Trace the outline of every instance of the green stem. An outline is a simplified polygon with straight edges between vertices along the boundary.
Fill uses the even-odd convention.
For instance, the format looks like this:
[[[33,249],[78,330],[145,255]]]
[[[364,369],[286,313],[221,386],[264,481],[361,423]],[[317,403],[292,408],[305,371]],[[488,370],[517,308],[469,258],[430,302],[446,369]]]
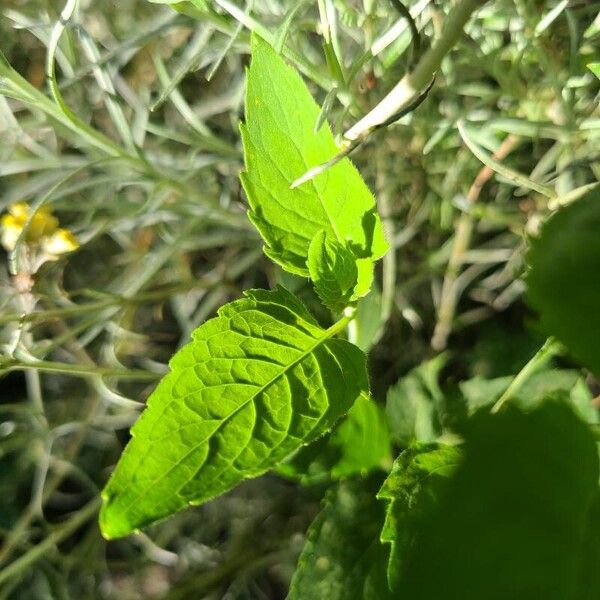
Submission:
[[[13,562],[0,572],[0,585],[24,571],[30,567],[41,558],[56,545],[68,537],[82,525],[96,514],[100,505],[100,497],[96,497],[83,507],[70,519],[63,524],[40,543],[32,548],[25,554]]]
[[[508,387],[491,409],[492,414],[498,413],[502,408],[506,402],[510,400],[536,370],[553,356],[560,352],[560,346],[558,342],[552,338],[548,338],[544,344],[516,376]]]

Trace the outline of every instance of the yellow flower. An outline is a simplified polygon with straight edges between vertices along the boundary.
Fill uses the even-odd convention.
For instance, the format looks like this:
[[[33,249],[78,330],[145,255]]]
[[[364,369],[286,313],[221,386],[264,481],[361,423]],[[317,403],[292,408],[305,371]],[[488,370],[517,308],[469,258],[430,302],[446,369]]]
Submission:
[[[40,209],[35,212],[28,225],[26,233],[26,239],[30,242],[34,243],[40,241],[42,237],[53,234],[58,229],[58,219],[52,215],[49,210]]]
[[[42,244],[47,252],[56,255],[72,251],[79,246],[73,235],[67,230],[58,228],[58,219],[52,215],[50,208],[46,206],[41,206],[32,215],[30,206],[25,202],[16,202],[9,206],[8,211],[0,220],[1,234],[0,240],[3,246],[9,251],[14,250],[17,241],[26,227],[25,240],[28,244]],[[48,247],[53,247],[54,251],[47,250]]]
[[[22,223],[25,223],[28,217],[29,213],[29,205],[24,202],[17,202],[9,206],[8,210],[11,215]]]
[[[17,218],[11,214],[5,214],[0,220],[1,232],[1,236],[0,240],[4,248],[8,251],[12,251],[15,247],[23,228],[23,223]]]
[[[60,228],[56,230],[51,236],[45,238],[43,242],[43,248],[46,253],[53,255],[59,255],[74,251],[79,248],[79,244],[76,238],[69,230]]]

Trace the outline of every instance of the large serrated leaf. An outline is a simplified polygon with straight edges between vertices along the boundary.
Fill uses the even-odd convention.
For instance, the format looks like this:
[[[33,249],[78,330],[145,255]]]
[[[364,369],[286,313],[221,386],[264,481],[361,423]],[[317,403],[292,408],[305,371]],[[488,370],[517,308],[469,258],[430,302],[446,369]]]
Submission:
[[[561,209],[546,222],[539,237],[533,239],[526,259],[530,268],[527,279],[528,298],[532,306],[540,312],[542,327],[547,334],[555,337],[564,344],[579,361],[600,376],[600,189],[598,186],[581,198]]]
[[[391,589],[397,589],[404,558],[416,541],[421,519],[434,507],[439,495],[439,490],[454,471],[461,458],[461,453],[458,447],[440,444],[417,444],[403,452],[395,462],[392,470],[376,496],[387,503],[386,516],[380,539],[392,546],[388,566],[388,580]]]
[[[246,297],[220,308],[218,317],[207,322],[194,332],[192,341],[175,355],[170,364],[171,371],[160,383],[149,399],[147,408],[132,429],[132,437],[103,493],[104,502],[100,519],[103,534],[109,538],[122,536],[182,509],[189,504],[200,504],[228,490],[244,479],[260,475],[270,469],[299,447],[328,431],[368,387],[364,353],[351,344],[334,336],[342,327],[338,324],[327,330],[320,328],[297,298],[282,288],[272,291],[254,290],[244,293]]]
[[[376,260],[386,252],[387,246],[373,196],[351,162],[345,159],[296,189],[290,189],[290,185],[310,168],[326,161],[339,151],[329,128],[325,123],[315,135],[314,127],[319,115],[319,109],[299,75],[264,41],[255,35],[252,42],[252,59],[248,74],[246,102],[246,122],[241,128],[245,156],[246,172],[240,176],[250,204],[249,216],[265,241],[265,253],[288,271],[305,276],[309,275],[306,263],[310,243],[319,230],[324,230],[344,246],[349,246],[357,258]]]
[[[494,416],[486,412],[477,413],[466,425],[464,432],[463,459],[442,492],[434,508],[420,527],[418,542],[404,558],[398,597],[425,600],[440,598],[447,600],[533,600],[577,600],[591,596],[579,592],[592,582],[588,574],[599,565],[592,566],[586,553],[598,557],[597,540],[599,536],[596,504],[598,491],[598,453],[592,433],[564,403],[548,400],[532,411],[524,411],[509,405]],[[597,585],[591,597],[597,597]]]
[[[309,529],[308,537],[293,578],[287,600],[392,600],[393,596],[388,588],[386,577],[387,549],[378,539],[384,518],[383,504],[376,500],[375,494],[381,483],[381,477],[373,476],[368,479],[342,482],[339,486],[329,492],[325,500],[324,507]]]

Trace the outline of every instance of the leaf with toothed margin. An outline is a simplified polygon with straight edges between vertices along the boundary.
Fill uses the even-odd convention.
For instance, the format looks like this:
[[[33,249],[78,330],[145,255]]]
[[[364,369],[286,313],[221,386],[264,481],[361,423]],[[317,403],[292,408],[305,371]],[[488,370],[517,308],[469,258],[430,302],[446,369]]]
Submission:
[[[389,552],[387,544],[382,544],[379,538],[384,519],[384,505],[376,499],[376,493],[381,483],[381,476],[377,473],[364,479],[348,480],[343,481],[329,491],[324,501],[322,510],[311,525],[291,583],[287,600],[391,600],[398,597],[388,589],[386,573]]]
[[[149,399],[148,406],[132,429],[132,437],[104,491],[100,522],[103,535],[108,538],[121,537],[192,504],[201,504],[229,490],[244,479],[260,475],[271,469],[299,447],[317,438],[330,429],[368,387],[365,356],[356,346],[334,336],[346,325],[344,319],[326,330],[319,326],[301,302],[283,287],[274,291],[254,290],[245,292],[245,297],[222,307],[217,316],[196,329],[190,343],[177,352],[170,364],[171,371],[161,381]]]
[[[524,410],[508,404],[497,415],[482,409],[461,426],[462,458],[449,479],[438,489],[437,500],[420,518],[418,534],[396,567],[400,572],[396,597],[414,600],[480,600],[578,600],[598,598],[598,486],[598,449],[592,432],[559,397],[549,396],[532,410]]]
[[[336,238],[325,230],[321,230],[314,237],[309,247],[307,265],[311,279],[314,283],[315,291],[323,303],[334,312],[340,312],[354,300],[354,288],[357,284],[358,272],[355,256],[347,247],[338,242]]]
[[[255,35],[252,39],[252,59],[248,74],[246,101],[246,123],[241,126],[246,168],[241,178],[250,206],[249,216],[265,241],[265,253],[286,270],[302,276],[310,275],[306,263],[311,242],[317,233],[324,230],[343,246],[349,248],[357,259],[368,259],[370,264],[384,255],[388,248],[372,194],[349,159],[344,159],[310,181],[294,189],[289,186],[310,168],[327,161],[339,151],[327,123],[315,135],[314,126],[319,116],[319,109],[298,73],[284,62],[270,45]]]
[[[441,490],[460,462],[461,452],[457,447],[443,444],[415,444],[405,450],[396,460],[390,473],[378,493],[377,498],[386,502],[386,515],[381,534],[381,541],[392,545],[387,569],[388,581],[391,589],[397,589],[401,570],[405,556],[418,539],[419,522],[435,505]]]

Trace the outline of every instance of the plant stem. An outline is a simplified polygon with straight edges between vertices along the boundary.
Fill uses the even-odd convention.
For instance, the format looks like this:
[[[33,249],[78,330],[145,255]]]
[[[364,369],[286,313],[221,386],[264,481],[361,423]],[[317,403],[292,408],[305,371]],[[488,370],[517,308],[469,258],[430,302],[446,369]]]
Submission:
[[[393,118],[395,114],[399,113],[414,97],[430,83],[444,58],[457,42],[467,21],[475,10],[484,4],[486,0],[462,0],[451,10],[446,21],[441,35],[431,48],[425,53],[413,71],[405,75],[401,80],[376,107],[345,133],[345,140],[353,141],[368,134],[370,130]]]
[[[544,344],[516,376],[508,387],[491,409],[492,414],[498,413],[502,408],[506,402],[510,400],[536,370],[549,359],[560,352],[560,344],[553,338],[548,338]]]
[[[100,497],[96,497],[82,508],[72,517],[41,542],[32,548],[25,554],[13,562],[0,572],[0,585],[25,570],[46,554],[54,546],[59,543],[70,535],[93,516],[98,511],[100,504]]]

